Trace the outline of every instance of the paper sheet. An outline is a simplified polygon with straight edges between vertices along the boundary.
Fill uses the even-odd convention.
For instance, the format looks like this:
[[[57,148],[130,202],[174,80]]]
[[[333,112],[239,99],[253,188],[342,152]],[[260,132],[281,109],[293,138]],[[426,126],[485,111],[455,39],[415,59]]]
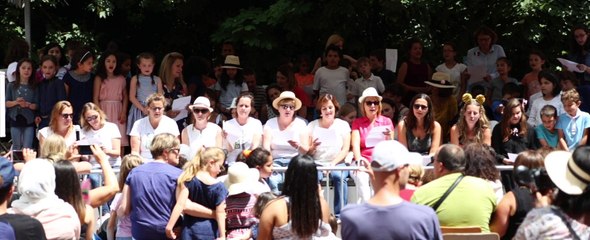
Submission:
[[[577,67],[578,63],[562,58],[557,58],[557,59],[563,66],[567,68],[568,71],[572,72],[576,72],[580,73],[584,72]]]
[[[422,165],[424,166],[428,166],[431,162],[432,164],[433,159],[432,156],[428,155],[424,155],[423,157],[422,155]]]
[[[387,126],[375,126],[377,127],[373,127],[366,137],[365,140],[365,146],[368,148],[373,147],[378,143],[384,140],[386,136],[383,133],[388,131],[391,128]]]
[[[335,146],[334,141],[338,138],[335,130],[332,130],[319,127],[315,127],[313,131],[313,141],[317,138],[320,143],[322,144],[319,145],[323,147],[328,146]]]
[[[509,153],[508,154],[508,161],[514,163],[518,155],[519,154]]]
[[[467,70],[470,75],[470,77],[468,80],[468,85],[471,85],[478,82],[484,81],[483,78],[488,74],[485,66],[468,66]]]
[[[398,56],[398,50],[396,49],[386,49],[385,52],[386,59],[385,60],[385,68],[393,72],[397,72],[396,71]]]
[[[191,97],[189,96],[185,96],[187,97],[181,97],[174,100],[172,104],[172,110],[179,111],[181,112],[173,119],[176,121],[186,118],[188,116],[188,112],[186,109],[186,108],[190,103]]]

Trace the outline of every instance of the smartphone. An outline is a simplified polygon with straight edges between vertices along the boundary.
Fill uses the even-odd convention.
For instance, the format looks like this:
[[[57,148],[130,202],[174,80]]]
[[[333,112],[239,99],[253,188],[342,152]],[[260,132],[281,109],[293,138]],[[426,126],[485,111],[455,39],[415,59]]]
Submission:
[[[93,155],[93,153],[90,147],[90,145],[78,145],[78,150],[80,155]]]
[[[20,162],[24,162],[24,156],[22,150],[12,150],[12,154],[11,157],[12,161],[16,163]]]

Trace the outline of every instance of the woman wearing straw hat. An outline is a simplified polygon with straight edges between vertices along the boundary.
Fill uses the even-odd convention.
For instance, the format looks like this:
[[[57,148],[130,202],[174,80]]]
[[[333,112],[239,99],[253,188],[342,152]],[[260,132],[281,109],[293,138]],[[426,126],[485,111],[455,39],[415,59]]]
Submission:
[[[540,193],[536,193],[537,197],[537,205],[542,205],[543,207],[534,209],[530,211],[525,219],[522,223],[513,239],[590,239],[590,162],[587,157],[590,156],[590,147],[586,146],[582,146],[577,148],[573,153],[562,151],[555,151],[546,156],[544,162],[545,168],[551,180],[558,188],[557,193],[552,199],[553,191],[542,197]]]
[[[271,152],[273,157],[275,166],[287,166],[291,158],[299,154],[304,154],[308,152],[309,144],[309,135],[305,121],[296,117],[296,111],[301,108],[302,102],[297,98],[293,92],[288,91],[284,91],[273,101],[272,106],[279,111],[279,116],[268,120],[265,125],[263,131],[263,147]],[[273,173],[269,179],[269,184],[273,192],[279,193],[279,189],[278,185],[283,182],[283,174]]]
[[[394,135],[394,127],[390,119],[381,115],[382,108],[381,103],[382,98],[372,86],[364,90],[359,100],[359,109],[363,116],[358,118],[353,121],[352,126],[351,142],[354,158],[354,163],[363,166],[368,166],[371,161],[371,157],[374,146],[380,141],[393,139]],[[359,202],[366,202],[370,197],[369,177],[367,173],[359,171],[351,175],[360,191]]]
[[[242,73],[242,69],[240,65],[240,60],[238,56],[228,55],[225,60],[222,66],[222,74],[218,82],[214,85],[213,89],[219,92],[219,102],[222,113],[223,113],[229,116],[230,112],[229,108],[231,104],[232,99],[237,97],[240,93],[244,91],[248,91],[247,85],[244,81]]]
[[[443,72],[437,72],[433,74],[431,79],[425,82],[427,84],[433,87],[430,97],[432,99],[433,107],[432,111],[433,111],[435,120],[441,125],[441,139],[443,144],[450,141],[450,129],[453,121],[458,113],[457,101],[453,94],[456,87],[451,81],[451,75]]]
[[[222,133],[222,129],[217,125],[208,121],[213,109],[210,105],[209,99],[205,97],[198,97],[189,108],[191,111],[194,119],[193,123],[183,129],[181,137],[181,143],[190,146],[190,152],[188,156],[189,160],[193,158],[202,147],[221,147],[223,139]]]

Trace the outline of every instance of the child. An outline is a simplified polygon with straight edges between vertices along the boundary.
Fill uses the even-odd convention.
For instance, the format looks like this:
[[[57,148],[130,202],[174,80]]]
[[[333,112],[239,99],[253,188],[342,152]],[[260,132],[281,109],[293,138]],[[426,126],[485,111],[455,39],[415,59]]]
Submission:
[[[177,201],[166,227],[166,233],[169,238],[175,239],[176,235],[172,230],[184,208],[186,200],[190,197],[191,201],[202,205],[210,209],[214,210],[215,219],[208,219],[186,215],[183,218],[184,227],[182,235],[184,239],[208,239],[225,238],[226,228],[225,230],[226,223],[225,202],[228,192],[223,183],[216,179],[217,175],[222,171],[222,167],[225,160],[225,155],[222,149],[213,147],[203,150],[186,165],[182,173],[178,179],[177,190]]]
[[[496,68],[499,75],[498,77],[493,79],[490,84],[491,89],[488,95],[492,101],[501,100],[502,98],[502,90],[504,86],[508,83],[518,83],[517,80],[509,76],[510,71],[512,66],[510,61],[505,57],[500,57],[496,62]]]
[[[352,122],[357,118],[357,114],[358,115],[356,106],[350,103],[345,103],[340,109],[338,113],[338,117],[343,120],[347,122],[350,126],[352,126]]]
[[[122,151],[124,146],[129,146],[128,139],[126,135],[127,109],[128,101],[128,97],[126,89],[126,82],[124,76],[120,74],[120,65],[114,52],[104,52],[101,57],[98,63],[94,85],[93,102],[105,112],[108,121],[117,125],[121,135],[121,145]]]
[[[361,96],[364,90],[369,87],[374,87],[381,94],[385,89],[384,85],[381,78],[372,74],[371,70],[371,66],[369,62],[369,59],[365,57],[362,57],[357,60],[357,64],[360,70],[360,74],[359,78],[355,80],[356,86],[357,86],[355,96]]]
[[[258,192],[255,186],[259,176],[258,170],[254,168],[249,168],[244,162],[237,162],[229,167],[228,174],[225,183],[228,190],[228,195],[226,201],[226,215],[227,239],[248,239],[251,235],[250,227],[258,222],[252,210],[253,209],[258,195],[263,192]]]
[[[528,123],[534,127],[535,127],[541,124],[540,114],[539,113],[541,108],[546,105],[551,105],[555,107],[558,111],[558,117],[564,112],[564,107],[562,103],[560,94],[561,88],[559,84],[559,81],[556,76],[552,73],[544,70],[539,73],[539,81],[541,88],[542,98],[537,99],[532,102],[531,109],[530,107],[528,117],[529,115]]]
[[[538,139],[541,146],[545,149],[551,150],[558,148],[558,136],[557,131],[555,128],[556,124],[558,121],[557,109],[551,105],[545,105],[540,112],[540,116],[543,123],[535,128],[536,135]]]
[[[579,81],[576,77],[572,72],[565,70],[566,71],[563,70],[556,73],[556,74],[560,82],[560,86],[561,86],[563,92],[567,91],[571,89],[576,89],[579,85]]]
[[[541,91],[540,85],[538,81],[538,75],[541,70],[543,70],[543,66],[545,63],[546,59],[545,55],[541,52],[536,50],[532,50],[529,55],[529,65],[531,69],[531,72],[527,73],[523,78],[521,82],[525,89],[525,99],[529,100],[532,95]]]
[[[14,82],[10,82],[6,88],[6,98],[7,118],[9,119],[11,136],[13,141],[12,150],[20,150],[23,148],[33,148],[33,140],[35,133],[34,127],[35,111],[37,109],[38,95],[36,84],[32,76],[33,72],[33,64],[31,60],[26,58],[21,60],[17,63]]]
[[[41,71],[43,79],[39,85],[38,109],[38,116],[35,121],[38,125],[38,129],[41,129],[49,125],[51,111],[56,103],[60,101],[66,100],[65,88],[63,82],[56,77],[57,67],[58,65],[57,60],[54,56],[46,55],[41,60]]]
[[[74,124],[79,124],[79,115],[84,104],[88,102],[92,102],[93,90],[93,82],[94,76],[92,72],[94,60],[94,56],[91,51],[84,49],[79,49],[74,51],[71,57],[71,68],[69,72],[64,75],[63,80],[66,86],[65,88],[68,98],[67,100],[72,104],[74,116],[73,118]]]
[[[400,191],[400,197],[407,201],[410,201],[412,196],[416,189],[422,185],[422,177],[424,176],[425,172],[423,166],[419,164],[410,164],[408,167],[409,170],[409,174],[407,182],[404,189]]]
[[[229,107],[233,98],[237,98],[241,92],[249,90],[247,85],[244,81],[242,70],[240,66],[240,61],[238,56],[228,55],[225,59],[224,63],[221,68],[222,68],[222,73],[218,82],[214,85],[213,89],[219,92],[219,100],[218,104],[222,113],[227,117],[230,117],[230,112]]]
[[[586,145],[588,136],[588,129],[590,126],[590,114],[579,110],[580,103],[581,103],[579,94],[574,88],[563,93],[561,98],[565,111],[563,114],[559,115],[559,120],[556,127],[558,129],[559,141],[559,147],[561,150],[572,151],[578,146]]]
[[[107,233],[108,239],[129,239],[132,237],[131,232],[131,224],[129,216],[125,215],[121,216],[118,216],[116,211],[121,203],[121,198],[122,194],[120,192],[115,195],[110,207],[111,211],[109,220],[107,226]],[[139,155],[130,154],[123,157],[121,167],[120,165],[119,180],[119,187],[121,191],[125,183],[127,177],[133,168],[143,164],[142,159]],[[116,235],[114,234],[116,229]]]
[[[268,204],[272,201],[277,198],[273,193],[269,192],[266,192],[259,195],[253,209],[256,218],[260,219],[261,216],[263,211]],[[252,239],[257,239],[259,226],[260,225],[256,224],[251,227]]]
[[[465,93],[466,89],[467,82],[467,75],[463,73],[467,70],[467,66],[464,64],[456,62],[456,45],[450,42],[443,43],[443,55],[444,63],[439,65],[434,69],[438,72],[442,72],[450,74],[451,78],[451,82],[455,87],[453,90],[453,94],[459,102],[461,96]]]
[[[513,98],[519,98],[520,96],[521,90],[519,86],[515,83],[510,82],[505,85],[502,90],[502,99],[498,100],[494,100],[492,103],[492,107],[494,116],[494,120],[499,121],[501,121],[504,108],[504,107],[508,101],[509,100]]]
[[[347,102],[347,82],[349,79],[349,72],[347,68],[339,66],[342,58],[342,50],[338,47],[334,45],[331,45],[326,48],[326,57],[327,65],[320,68],[315,72],[313,87],[315,98],[322,94],[328,93],[333,95],[341,105]]]
[[[153,70],[155,63],[155,57],[150,53],[145,52],[138,55],[136,59],[137,65],[140,71],[137,75],[132,77],[130,83],[129,100],[132,104],[131,108],[129,111],[127,125],[127,133],[129,133],[135,121],[140,119],[146,116],[148,112],[147,107],[145,102],[148,96],[154,93],[163,94],[163,90],[162,83],[159,77],[158,77],[153,74]]]

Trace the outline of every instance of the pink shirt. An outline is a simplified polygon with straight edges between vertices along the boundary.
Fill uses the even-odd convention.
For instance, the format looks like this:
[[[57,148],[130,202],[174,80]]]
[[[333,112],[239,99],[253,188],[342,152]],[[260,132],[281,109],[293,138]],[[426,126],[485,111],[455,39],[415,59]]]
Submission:
[[[355,119],[352,124],[352,131],[358,130],[360,135],[360,144],[361,156],[367,159],[370,163],[372,154],[373,147],[368,148],[365,144],[365,140],[367,136],[371,130],[374,126],[389,126],[391,131],[394,131],[394,127],[392,121],[388,118],[380,115],[376,117],[373,125],[371,125],[371,121],[366,117],[363,117]],[[385,135],[383,139],[385,141]]]

